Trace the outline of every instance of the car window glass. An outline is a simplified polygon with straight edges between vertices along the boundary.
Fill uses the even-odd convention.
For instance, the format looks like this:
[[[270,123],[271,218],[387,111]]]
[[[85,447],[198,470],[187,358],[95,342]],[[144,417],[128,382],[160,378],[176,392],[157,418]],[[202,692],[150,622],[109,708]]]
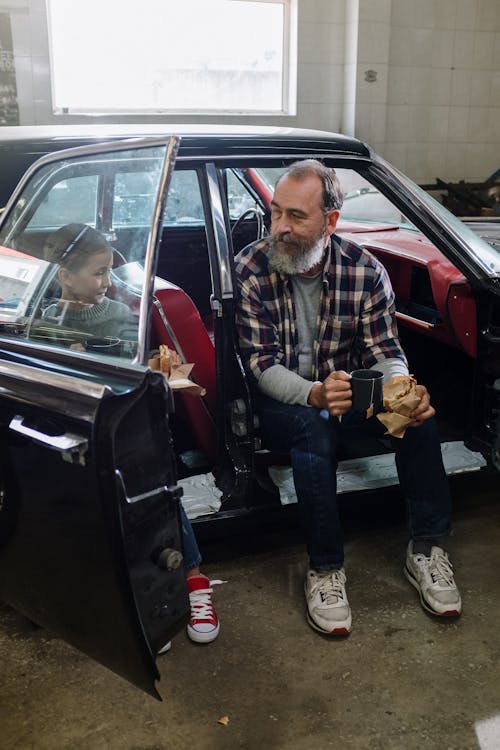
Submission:
[[[180,169],[173,172],[166,205],[162,233],[162,242],[157,269],[157,276],[170,284],[180,288],[186,293],[187,297],[180,296],[184,301],[188,298],[195,304],[202,318],[207,318],[209,323],[212,316],[210,300],[211,286],[211,271],[209,259],[207,231],[200,184],[197,171],[193,169]],[[171,310],[163,310],[170,326],[175,324]],[[190,332],[183,327],[182,335],[190,336]]]
[[[397,169],[389,165],[382,159],[377,159],[393,172],[409,190],[417,195],[419,199],[428,204],[433,212],[439,216],[467,246],[467,250],[472,253],[487,274],[498,274],[500,270],[500,255],[497,244],[486,241],[461,219],[453,214],[439,202]]]
[[[0,335],[99,356],[117,356],[132,362],[137,352],[139,311],[143,288],[137,284],[138,270],[144,269],[157,191],[163,168],[165,150],[163,146],[79,157],[50,163],[38,170],[10,210],[0,231]],[[134,266],[135,284],[126,283],[127,274],[117,272],[126,265]]]
[[[245,212],[258,207],[258,203],[248,190],[237,177],[232,170],[227,170],[227,195],[229,215],[231,220],[236,220]]]
[[[340,217],[341,221],[355,221],[385,223],[412,228],[413,224],[407,219],[395,205],[364,177],[352,169],[336,168],[336,172],[344,192],[344,200]],[[285,168],[265,168],[260,171],[268,186],[272,188]]]
[[[150,223],[156,195],[156,181],[154,175],[147,171],[135,171],[131,172],[122,172],[116,175],[115,180],[113,199],[113,226],[116,228],[120,227],[146,225]]]
[[[46,196],[34,213],[29,223],[32,229],[53,227],[57,228],[63,224],[77,221],[91,224],[95,222],[98,185],[98,179],[96,175],[87,175],[83,177],[75,177],[57,182],[54,187]]]
[[[164,226],[186,225],[193,224],[200,224],[204,223],[204,214],[197,174],[194,170],[181,170],[173,173],[167,200],[166,209],[163,222]]]

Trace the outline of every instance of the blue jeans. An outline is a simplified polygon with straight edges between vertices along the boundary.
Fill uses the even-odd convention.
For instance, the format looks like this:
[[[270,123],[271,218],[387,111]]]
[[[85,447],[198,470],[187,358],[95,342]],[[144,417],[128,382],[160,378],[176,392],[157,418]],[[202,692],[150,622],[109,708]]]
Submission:
[[[184,563],[183,562],[185,570],[190,570],[199,566],[202,559],[191,523],[187,517],[181,502],[180,507],[180,513],[182,532],[182,540]]]
[[[340,421],[336,418],[323,419],[317,408],[285,404],[258,393],[256,403],[259,414],[264,446],[270,450],[290,452],[295,488],[304,527],[311,567],[317,570],[330,570],[342,567],[344,560],[343,537],[339,514],[336,483],[337,455],[340,441],[369,436],[375,438],[384,434],[386,428],[374,417],[367,420],[361,415],[349,412]],[[407,429],[403,439],[390,439],[396,455],[396,464],[400,485],[406,498],[410,536],[415,540],[434,540],[449,534],[451,517],[451,496],[443,464],[439,439],[434,419],[429,419],[420,426]]]

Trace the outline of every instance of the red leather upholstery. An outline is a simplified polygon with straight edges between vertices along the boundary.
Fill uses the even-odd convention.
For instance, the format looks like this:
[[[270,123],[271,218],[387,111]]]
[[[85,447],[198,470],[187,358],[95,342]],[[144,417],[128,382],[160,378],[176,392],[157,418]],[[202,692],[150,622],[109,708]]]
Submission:
[[[364,247],[372,253],[382,262],[389,274],[396,297],[402,304],[411,300],[411,281],[413,268],[427,269],[436,308],[440,315],[442,322],[438,325],[427,330],[418,327],[418,323],[404,318],[397,311],[398,325],[416,330],[423,335],[462,349],[471,357],[477,357],[477,315],[476,304],[470,285],[460,271],[427,239],[418,233],[384,225],[360,226],[356,227],[344,221],[338,233]]]
[[[177,351],[183,361],[194,364],[190,377],[208,391],[204,397],[197,397],[177,392],[175,397],[178,404],[184,411],[199,445],[211,462],[215,461],[217,445],[215,423],[216,391],[215,349],[211,338],[192,300],[182,289],[171,283],[157,279],[155,287],[155,295],[161,307],[163,314],[154,305],[152,321],[151,348],[157,348],[162,343]]]

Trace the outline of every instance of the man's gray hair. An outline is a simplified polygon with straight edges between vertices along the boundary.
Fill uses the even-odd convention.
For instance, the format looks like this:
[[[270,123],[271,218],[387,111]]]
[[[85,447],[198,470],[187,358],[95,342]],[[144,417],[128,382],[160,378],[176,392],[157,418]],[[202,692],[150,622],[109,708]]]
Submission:
[[[340,210],[343,203],[344,194],[335,170],[326,166],[321,162],[315,159],[310,158],[304,160],[293,162],[280,176],[276,182],[275,188],[283,177],[288,176],[299,180],[303,179],[311,174],[315,174],[321,179],[323,187],[323,209],[326,214],[333,209]]]

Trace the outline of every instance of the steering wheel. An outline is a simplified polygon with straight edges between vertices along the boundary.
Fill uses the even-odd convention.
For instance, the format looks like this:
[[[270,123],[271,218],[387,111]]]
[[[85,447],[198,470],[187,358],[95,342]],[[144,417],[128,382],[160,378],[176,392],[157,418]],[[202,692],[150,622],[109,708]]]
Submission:
[[[115,268],[128,263],[128,262],[124,255],[118,250],[114,247],[113,248],[113,263],[112,267]]]
[[[264,235],[264,223],[262,211],[256,207],[252,207],[245,210],[238,218],[235,222],[231,230],[231,235],[233,239],[237,231],[243,222],[251,216],[254,215],[257,220],[257,235],[256,239],[261,239]]]

